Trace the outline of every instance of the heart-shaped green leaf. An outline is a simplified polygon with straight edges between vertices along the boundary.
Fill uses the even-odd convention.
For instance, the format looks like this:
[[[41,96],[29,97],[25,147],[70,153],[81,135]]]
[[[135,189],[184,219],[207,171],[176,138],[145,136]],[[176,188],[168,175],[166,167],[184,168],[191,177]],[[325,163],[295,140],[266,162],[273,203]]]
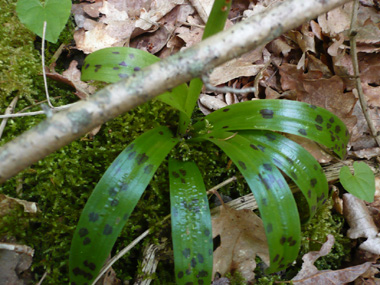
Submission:
[[[360,199],[364,200],[368,202],[374,202],[375,185],[375,181],[374,174],[371,169],[368,165],[362,162],[354,162],[353,166],[354,168],[354,175],[352,175],[348,166],[344,166],[341,168],[339,178],[340,178],[340,182],[347,191]]]
[[[57,42],[59,36],[61,32],[65,26],[68,19],[70,15],[71,9],[71,0],[45,0],[45,4],[43,4],[38,0],[19,0],[17,4],[16,10],[19,18],[22,23],[28,28],[36,34],[42,38],[43,32],[43,25],[46,20],[46,31],[45,38],[46,40],[54,43]]]

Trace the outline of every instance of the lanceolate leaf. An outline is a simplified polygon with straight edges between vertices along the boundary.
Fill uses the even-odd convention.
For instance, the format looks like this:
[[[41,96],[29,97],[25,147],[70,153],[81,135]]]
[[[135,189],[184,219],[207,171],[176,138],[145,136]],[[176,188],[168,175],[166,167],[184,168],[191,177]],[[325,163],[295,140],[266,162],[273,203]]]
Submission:
[[[284,269],[295,260],[298,254],[300,243],[300,222],[296,204],[292,193],[280,172],[275,166],[258,147],[252,145],[250,141],[236,133],[226,132],[213,132],[203,137],[214,143],[226,153],[236,165],[246,180],[257,202],[264,225],[268,242],[270,253],[270,267],[267,272],[275,272]]]
[[[172,222],[172,233],[175,267],[176,284],[210,284],[212,276],[213,254],[213,245],[211,219],[206,191],[201,174],[195,163],[191,162],[182,162],[175,160],[169,160],[170,194]]]
[[[250,146],[261,150],[267,158],[271,161],[288,176],[290,177],[303,193],[309,205],[309,219],[315,214],[318,207],[325,202],[328,196],[328,185],[327,180],[320,165],[309,152],[293,141],[279,134],[269,131],[239,131],[239,135],[243,136],[251,142]]]
[[[230,0],[215,0],[203,34],[202,39],[205,39],[223,30],[231,7],[232,1]],[[188,95],[186,100],[185,107],[187,118],[181,114],[180,120],[179,133],[184,134],[190,121],[190,118],[197,101],[203,85],[202,81],[197,77],[190,82]]]
[[[346,152],[346,148],[349,138],[349,134],[347,129],[343,122],[336,116],[330,112],[322,108],[304,103],[300,102],[284,100],[267,100],[261,100],[249,101],[231,105],[216,111],[208,115],[201,121],[194,125],[195,131],[201,131],[206,125],[206,121],[211,124],[214,130],[223,130],[228,131],[256,129],[276,131],[294,134],[313,140],[325,146],[331,150],[341,158],[345,156]]]
[[[128,77],[143,68],[159,61],[159,58],[145,51],[133,48],[125,47],[111,47],[96,51],[87,56],[84,62],[81,79],[84,80],[96,80],[111,83],[113,83]],[[158,99],[182,112],[185,112],[185,104],[187,93],[187,84],[182,84],[171,91],[160,95]],[[191,116],[190,112],[187,116]]]
[[[22,23],[29,29],[42,38],[43,34],[43,25],[46,20],[46,27],[45,40],[55,43],[58,39],[61,32],[65,26],[68,19],[70,15],[71,9],[71,0],[45,0],[44,4],[39,0],[18,0],[16,10],[19,18]]]
[[[73,239],[70,252],[70,280],[76,284],[90,284],[97,275],[110,252],[119,234],[158,167],[169,152],[178,142],[167,127],[159,127],[148,132],[139,137],[124,150],[115,160],[107,170],[95,188],[82,213],[76,230]]]

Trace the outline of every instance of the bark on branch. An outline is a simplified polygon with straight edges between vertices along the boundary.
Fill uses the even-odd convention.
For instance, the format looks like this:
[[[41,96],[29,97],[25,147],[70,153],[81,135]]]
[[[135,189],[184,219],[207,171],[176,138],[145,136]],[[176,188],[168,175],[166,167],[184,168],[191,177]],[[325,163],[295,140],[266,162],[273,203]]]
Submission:
[[[0,184],[27,167],[83,135],[99,125],[151,99],[167,90],[190,80],[215,67],[279,36],[288,30],[295,28],[305,22],[351,0],[287,0],[222,32],[184,51],[167,58],[136,73],[128,79],[106,87],[85,101],[80,101],[67,110],[59,112],[0,148]]]

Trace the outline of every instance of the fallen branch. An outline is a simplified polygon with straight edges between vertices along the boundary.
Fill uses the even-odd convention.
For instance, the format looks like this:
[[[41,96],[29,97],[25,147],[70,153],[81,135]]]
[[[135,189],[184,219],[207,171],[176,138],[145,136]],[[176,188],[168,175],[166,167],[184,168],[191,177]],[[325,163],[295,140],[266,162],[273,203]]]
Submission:
[[[68,109],[55,114],[27,132],[0,148],[0,184],[27,167],[85,134],[99,125],[155,97],[169,89],[198,77],[219,65],[225,62],[274,39],[288,30],[292,29],[313,18],[349,1],[350,0],[288,0],[273,6],[265,11],[237,24],[231,28],[208,39],[184,51],[169,57],[134,74],[130,78],[108,86],[86,100],[80,101]]]

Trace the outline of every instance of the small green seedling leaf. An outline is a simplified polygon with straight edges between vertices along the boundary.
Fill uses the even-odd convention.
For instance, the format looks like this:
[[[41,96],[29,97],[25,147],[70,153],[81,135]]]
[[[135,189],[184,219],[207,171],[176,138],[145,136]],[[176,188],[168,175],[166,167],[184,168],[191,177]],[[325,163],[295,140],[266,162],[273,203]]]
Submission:
[[[43,25],[46,20],[46,30],[45,39],[50,42],[54,43],[57,42],[59,36],[62,30],[63,30],[70,15],[72,5],[71,0],[45,0],[45,4],[42,4],[40,0],[19,0],[16,9],[18,16],[20,20],[25,26],[36,34],[41,37],[43,36]]]
[[[194,162],[181,162],[170,158],[169,163],[170,194],[172,221],[172,233],[175,268],[176,284],[210,284],[212,276],[213,256],[213,245],[211,219],[208,201],[205,186],[200,171]]]
[[[340,178],[340,182],[347,191],[355,196],[360,199],[364,200],[368,202],[374,202],[375,184],[375,179],[374,174],[371,169],[366,163],[360,162],[354,162],[353,166],[354,168],[354,174],[352,175],[348,166],[344,166],[341,168],[339,178]]]

